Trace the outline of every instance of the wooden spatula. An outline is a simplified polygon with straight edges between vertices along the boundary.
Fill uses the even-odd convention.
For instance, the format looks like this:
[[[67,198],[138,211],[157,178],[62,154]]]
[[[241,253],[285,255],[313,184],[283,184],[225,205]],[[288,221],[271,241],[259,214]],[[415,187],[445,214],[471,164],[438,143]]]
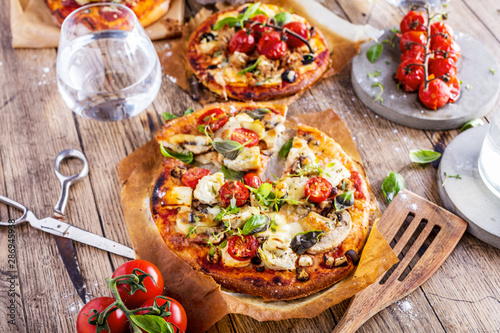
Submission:
[[[345,314],[335,328],[334,333],[347,333],[354,332],[365,322],[374,315],[394,302],[408,295],[427,280],[444,262],[453,250],[467,228],[467,223],[462,219],[434,204],[406,190],[402,190],[391,203],[378,223],[378,229],[390,245],[400,260],[374,283],[354,296]]]

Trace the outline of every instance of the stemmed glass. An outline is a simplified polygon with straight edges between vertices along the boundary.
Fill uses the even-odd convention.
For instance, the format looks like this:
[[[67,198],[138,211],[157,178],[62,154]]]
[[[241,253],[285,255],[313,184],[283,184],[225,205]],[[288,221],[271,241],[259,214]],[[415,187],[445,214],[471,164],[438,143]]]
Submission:
[[[479,173],[484,183],[496,196],[500,198],[500,115],[500,111],[497,110],[495,115],[493,117],[485,139],[483,143],[481,151],[479,155],[478,166]]]
[[[66,104],[76,113],[88,118],[103,121],[112,121],[125,119],[137,115],[150,105],[158,93],[161,82],[161,68],[157,54],[152,43],[133,12],[125,6],[111,3],[89,4],[76,10],[69,15],[62,24],[57,61],[58,88]]]

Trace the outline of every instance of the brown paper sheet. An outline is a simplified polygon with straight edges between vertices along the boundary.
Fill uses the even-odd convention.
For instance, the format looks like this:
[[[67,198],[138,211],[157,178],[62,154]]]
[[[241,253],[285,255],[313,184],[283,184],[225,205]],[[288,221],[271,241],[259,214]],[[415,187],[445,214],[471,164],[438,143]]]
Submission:
[[[187,311],[189,332],[201,332],[206,330],[228,313],[238,313],[247,315],[259,320],[280,320],[292,318],[310,318],[318,315],[330,307],[352,296],[372,283],[396,262],[397,258],[376,227],[372,228],[370,235],[362,252],[360,262],[356,270],[343,280],[329,288],[307,297],[291,301],[282,301],[264,302],[258,297],[240,294],[224,290],[210,277],[196,271],[174,254],[163,241],[153,221],[150,210],[150,198],[159,167],[163,158],[155,141],[150,141],[120,162],[118,169],[123,188],[121,193],[124,215],[130,237],[137,257],[155,263],[161,271],[166,282],[166,294],[178,299]],[[347,153],[360,163],[359,156],[346,123],[331,109],[320,113],[310,113],[290,118],[291,120],[319,128],[339,142]],[[373,213],[372,219],[377,218],[381,215],[378,209]]]
[[[10,0],[11,5],[10,14],[12,37],[12,44],[14,48],[38,48],[57,47],[59,42],[60,27],[55,24],[53,20],[49,9],[44,0]],[[184,17],[184,0],[171,0],[169,11],[160,19],[144,29],[151,39],[155,40],[180,36]]]
[[[325,37],[331,51],[331,65],[322,78],[327,78],[340,72],[358,52],[361,44],[371,39],[377,39],[383,32],[369,25],[356,25],[342,19],[314,0],[303,1],[299,0],[263,0],[262,3],[275,4],[300,15],[319,28]],[[195,17],[185,24],[181,39],[172,43],[172,47],[159,55],[164,73],[197,101],[204,105],[223,100],[221,97],[211,92],[201,84],[190,70],[185,60],[186,48],[191,33],[213,13],[204,8],[194,16]],[[303,91],[291,96],[275,100],[275,103],[289,105],[298,99],[305,92]],[[218,10],[225,10],[231,6],[217,4]]]

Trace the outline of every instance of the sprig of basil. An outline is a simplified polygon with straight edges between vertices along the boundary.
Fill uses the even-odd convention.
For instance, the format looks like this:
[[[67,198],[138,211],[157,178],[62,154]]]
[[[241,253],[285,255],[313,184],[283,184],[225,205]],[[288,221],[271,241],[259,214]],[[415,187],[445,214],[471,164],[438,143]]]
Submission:
[[[245,174],[244,172],[236,171],[228,168],[223,165],[221,165],[221,171],[224,175],[225,179],[230,180],[236,180],[240,181],[243,177]]]
[[[216,151],[223,155],[226,158],[232,160],[236,159],[239,154],[241,153],[244,146],[239,143],[235,141],[229,140],[224,140],[222,141],[214,141],[213,140],[212,145]]]
[[[189,164],[193,162],[194,157],[192,152],[188,152],[190,153],[188,154],[177,153],[167,149],[162,145],[160,145],[160,149],[162,154],[166,157],[175,158],[183,162],[184,163]]]
[[[252,217],[248,219],[243,227],[242,232],[243,235],[251,235],[267,230],[269,223],[269,219],[267,216],[263,215],[253,215]]]
[[[230,27],[234,27],[238,25],[241,27],[244,25],[243,22],[259,14],[264,13],[259,9],[260,3],[256,3],[247,7],[247,8],[243,14],[239,14],[237,17],[227,17],[219,21],[213,26],[213,30],[217,31],[223,27],[227,24]]]
[[[188,115],[194,112],[194,109],[190,107],[191,108],[186,109],[184,113],[184,117],[186,115]]]
[[[374,63],[380,56],[383,50],[383,45],[384,44],[378,43],[376,44],[375,44],[368,49],[366,55],[368,60],[372,63]]]
[[[140,328],[150,333],[175,333],[175,332],[171,324],[165,321],[165,319],[161,317],[153,315],[130,315],[132,322]]]
[[[319,240],[319,236],[325,232],[318,230],[312,230],[314,231],[309,231],[296,234],[293,238],[290,244],[291,249],[296,253],[300,255],[304,254],[307,250],[316,244]]]
[[[260,62],[261,61],[261,57],[259,57],[255,62],[255,63],[248,67],[244,69],[243,69],[236,74],[241,75],[242,75],[248,72],[255,70],[255,69]]]
[[[178,118],[177,116],[171,113],[165,112],[163,112],[163,118],[167,121]]]
[[[346,209],[350,207],[354,204],[354,194],[355,190],[351,190],[343,193],[335,197],[334,203],[336,211],[341,211]]]
[[[401,189],[406,188],[405,180],[401,174],[391,171],[383,181],[381,188],[383,192],[385,198],[388,203],[390,203],[398,193]]]
[[[422,149],[420,150],[411,150],[409,155],[412,162],[417,163],[424,164],[432,162],[440,158],[441,157],[441,153],[430,150]]]
[[[238,18],[234,17],[227,17],[223,19],[218,21],[213,27],[213,30],[217,31],[218,30],[225,26],[226,24],[230,27],[234,27],[239,21]]]
[[[472,119],[463,125],[459,131],[461,133],[466,130],[471,128],[484,125],[484,121],[481,119]]]
[[[281,148],[278,154],[281,158],[282,157],[284,161],[287,157],[292,147],[293,143],[293,138],[285,142]]]
[[[288,12],[280,12],[274,16],[274,19],[277,25],[281,27],[286,24],[292,21],[293,19],[292,15]]]
[[[270,113],[271,112],[270,109],[266,108],[255,108],[257,109],[243,111],[245,113],[255,120],[262,120],[266,114]]]

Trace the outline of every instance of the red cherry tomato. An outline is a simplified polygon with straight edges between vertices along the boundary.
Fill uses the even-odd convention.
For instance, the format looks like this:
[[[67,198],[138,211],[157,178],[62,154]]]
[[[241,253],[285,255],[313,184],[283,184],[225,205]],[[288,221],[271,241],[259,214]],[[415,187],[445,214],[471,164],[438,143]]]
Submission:
[[[416,59],[409,59],[399,65],[396,75],[396,79],[400,82],[402,87],[404,91],[410,92],[417,91],[424,80],[425,76],[424,67],[410,64],[423,64]]]
[[[80,311],[77,318],[76,328],[78,333],[96,333],[96,326],[89,323],[88,320],[91,315],[91,310],[94,309],[100,313],[115,301],[113,297],[100,297],[93,299],[85,305]],[[129,330],[129,326],[125,315],[119,308],[109,315],[107,319],[107,323],[109,326],[111,333],[127,333]],[[103,333],[108,333],[108,330],[102,330]]]
[[[401,52],[404,52],[410,49],[415,45],[420,48],[421,46],[423,49],[427,42],[427,37],[425,33],[426,32],[418,31],[408,31],[402,35],[400,42],[400,46]]]
[[[118,276],[131,274],[135,268],[139,269],[151,275],[155,282],[150,277],[146,277],[143,282],[147,291],[145,292],[138,290],[132,295],[129,295],[130,286],[126,284],[118,284],[117,289],[122,300],[127,307],[127,308],[132,309],[138,308],[143,302],[150,298],[161,295],[163,292],[164,283],[162,275],[156,266],[148,261],[137,259],[125,263],[116,269],[112,276],[114,278]],[[139,276],[143,273],[137,272]]]
[[[449,103],[454,103],[459,98],[460,94],[460,85],[459,80],[455,77],[451,77],[449,82],[448,85],[450,92],[450,98]]]
[[[238,181],[231,180],[227,182],[220,188],[219,193],[224,207],[230,206],[231,199],[234,197],[236,201],[236,206],[241,206],[248,200],[250,192],[245,186],[244,184]]]
[[[460,57],[461,53],[461,49],[459,45],[455,40],[448,38],[445,39],[443,36],[435,36],[437,37],[432,37],[431,42],[431,50],[434,51],[434,57],[439,58],[439,57],[444,58],[452,58],[456,63]]]
[[[421,12],[409,11],[406,15],[402,20],[400,24],[400,30],[403,34],[409,31],[426,31],[427,29],[427,17]]]
[[[243,144],[248,143],[244,146],[249,147],[251,147],[257,145],[259,141],[259,137],[257,133],[251,130],[250,130],[243,128],[237,128],[232,131],[231,136],[231,140]]]
[[[332,191],[332,187],[330,183],[325,179],[321,177],[313,177],[306,182],[305,187],[305,194],[309,201],[317,203],[321,202],[327,199]]]
[[[451,77],[456,76],[457,72],[457,69],[455,65],[455,61],[451,58],[431,58],[433,59],[429,59],[429,66],[428,71],[429,69],[429,74],[434,74],[435,78],[446,74]]]
[[[255,173],[247,173],[244,177],[243,179],[245,184],[248,186],[255,188],[259,188],[259,187],[262,183],[262,181],[260,177]]]
[[[241,52],[247,54],[252,53],[255,48],[255,39],[253,34],[249,31],[244,30],[240,30],[234,34],[230,41],[229,46],[229,51],[232,55],[236,51]]]
[[[228,252],[233,259],[243,261],[252,258],[255,254],[259,245],[257,239],[252,235],[236,235],[229,239],[228,244]]]
[[[452,28],[446,23],[442,21],[438,21],[440,22],[436,22],[431,25],[431,36],[433,36],[440,33],[443,34],[447,34],[449,38],[453,39],[454,37],[454,32]]]
[[[436,79],[429,82],[427,89],[425,89],[425,84],[423,81],[419,89],[419,97],[421,102],[427,107],[434,110],[445,105],[449,101],[450,97],[450,90],[448,86],[445,82],[440,79]]]
[[[290,22],[286,24],[282,27],[288,29],[304,38],[304,39],[308,40],[310,36],[309,35],[309,31],[307,27],[304,23],[300,22]],[[285,32],[286,33],[284,33],[287,38],[286,44],[287,44],[289,48],[296,48],[306,44],[298,38],[292,35]]]
[[[201,125],[205,125],[213,132],[214,132],[221,128],[228,121],[228,117],[227,116],[223,110],[219,108],[215,108],[205,112],[204,114],[200,116],[199,120],[199,124]]]
[[[410,49],[402,53],[401,58],[401,62],[403,62],[410,59],[415,60],[415,59],[423,63],[425,60],[425,49],[422,47],[418,45],[413,45]]]
[[[258,23],[246,23],[245,27],[254,31],[255,33],[254,37],[255,37],[257,42],[259,40],[261,36],[267,33],[273,32],[274,30],[273,28],[264,26],[263,24],[271,24],[267,21],[269,20],[267,16],[263,14],[260,14],[250,19],[251,21],[256,22],[260,22]]]
[[[273,32],[268,34],[264,34],[260,40],[257,46],[258,51],[265,56],[270,59],[275,60],[280,59],[284,55],[288,48],[286,43],[281,40],[281,36],[278,32]]]
[[[211,175],[211,171],[207,169],[194,167],[194,168],[189,169],[183,173],[181,177],[181,181],[184,185],[189,187],[193,189],[195,189],[200,179],[208,175]]]
[[[171,315],[168,317],[164,317],[165,321],[174,325],[179,329],[181,333],[185,332],[187,327],[187,318],[186,313],[183,307],[179,302],[172,298],[167,297],[170,302],[170,309]],[[140,307],[153,307],[155,299],[154,297],[145,301]],[[159,307],[167,303],[167,300],[158,298],[156,302]],[[138,314],[141,315],[146,314],[149,312],[146,310],[144,311],[139,311]],[[167,310],[168,312],[168,305]]]

